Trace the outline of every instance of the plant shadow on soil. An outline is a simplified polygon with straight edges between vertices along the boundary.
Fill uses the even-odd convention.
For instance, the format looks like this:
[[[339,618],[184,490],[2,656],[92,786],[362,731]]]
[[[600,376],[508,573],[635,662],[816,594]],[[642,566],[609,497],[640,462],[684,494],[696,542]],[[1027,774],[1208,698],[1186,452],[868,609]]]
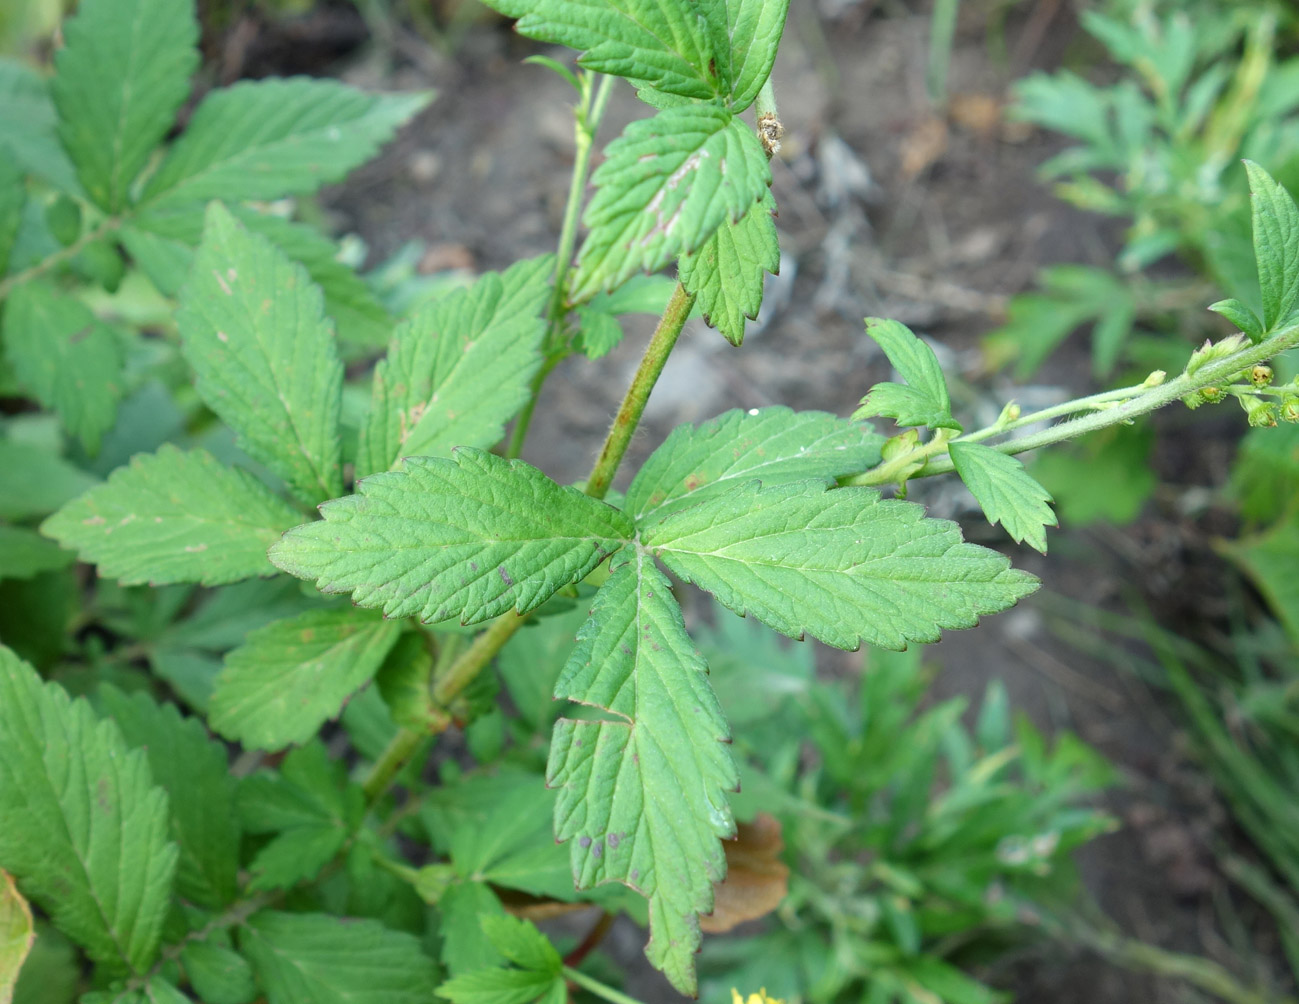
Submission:
[[[1038,267],[1065,261],[1108,264],[1120,241],[1114,229],[1055,200],[1034,170],[1061,146],[1055,138],[1005,125],[998,112],[1008,84],[1032,69],[1053,69],[1079,38],[1066,6],[1044,2],[991,27],[987,3],[965,4],[948,75],[952,101],[946,121],[934,116],[925,88],[928,12],[840,2],[838,20],[822,19],[811,3],[795,3],[774,77],[786,142],[773,168],[783,252],[782,275],[769,282],[765,312],[739,351],[698,322],[691,322],[655,393],[618,487],[677,422],[702,420],[730,408],[779,404],[848,414],[872,383],[888,377],[888,363],[861,330],[864,315],[896,317],[937,341],[946,368],[964,374],[972,391],[961,405],[990,422],[1008,396],[1054,400],[1091,392],[1088,346],[1076,336],[1055,354],[1028,390],[982,373],[978,339],[999,321],[1006,297],[1029,286]],[[520,62],[536,48],[488,15],[469,24],[449,55],[399,35],[384,54],[358,47],[338,65],[338,10],[324,7],[305,18],[329,16],[322,66],[364,86],[398,89],[434,86],[440,98],[382,157],[327,194],[323,205],[339,231],[358,233],[379,262],[412,239],[427,243],[426,267],[504,268],[518,258],[553,250],[572,164],[571,89],[550,71]],[[1069,728],[1119,766],[1124,781],[1104,802],[1125,825],[1078,855],[1088,891],[1123,931],[1168,949],[1208,955],[1250,980],[1250,967],[1276,955],[1274,934],[1244,910],[1253,948],[1231,943],[1219,918],[1227,887],[1210,848],[1231,831],[1211,785],[1191,760],[1165,697],[1056,638],[1032,600],[930,649],[942,667],[932,697],[979,696],[990,679],[1003,679],[1013,704],[1047,731]],[[911,496],[1040,576],[1048,589],[1073,601],[1124,610],[1125,589],[1135,583],[1166,629],[1189,634],[1222,615],[1213,582],[1228,573],[1209,547],[1210,534],[1231,531],[1229,518],[1180,516],[1176,498],[1160,495],[1133,526],[1119,530],[1051,532],[1048,558],[1017,547],[987,524],[956,482],[917,484]],[[558,367],[544,390],[524,456],[563,483],[584,477],[653,325],[646,317],[630,321],[624,344],[598,363],[575,357]],[[1083,950],[1047,942],[979,975],[1027,1002],[1174,1001],[1187,999],[1182,986],[1109,966]],[[1219,486],[1244,421],[1196,423],[1194,449],[1178,445],[1190,416],[1172,413],[1156,419],[1158,473],[1166,483]],[[620,924],[604,946],[630,968],[628,990],[647,1002],[680,1000],[642,957],[643,934]],[[300,71],[308,30],[279,45],[271,29],[244,73]],[[647,110],[624,85],[615,94],[598,146]],[[860,658],[822,649],[818,655],[826,672],[855,671]]]

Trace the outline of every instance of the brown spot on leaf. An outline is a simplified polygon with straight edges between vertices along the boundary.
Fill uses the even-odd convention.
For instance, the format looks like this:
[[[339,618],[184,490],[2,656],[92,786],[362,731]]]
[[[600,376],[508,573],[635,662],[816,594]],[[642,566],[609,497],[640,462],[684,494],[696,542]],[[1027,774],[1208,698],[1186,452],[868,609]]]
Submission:
[[[727,878],[714,886],[715,902],[713,913],[700,918],[700,930],[710,933],[721,933],[731,930],[739,924],[762,917],[776,908],[787,894],[789,870],[779,857],[783,844],[780,822],[768,814],[760,812],[751,824],[738,823],[736,839],[724,843],[727,866]]]

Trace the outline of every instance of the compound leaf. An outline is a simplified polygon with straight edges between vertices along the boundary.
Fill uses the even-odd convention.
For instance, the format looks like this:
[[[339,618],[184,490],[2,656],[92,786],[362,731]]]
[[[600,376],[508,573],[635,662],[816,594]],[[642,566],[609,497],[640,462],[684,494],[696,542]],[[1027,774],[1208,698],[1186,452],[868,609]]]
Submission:
[[[554,258],[548,255],[518,262],[504,273],[486,273],[472,286],[426,305],[395,330],[385,359],[375,369],[370,413],[362,429],[357,464],[357,477],[391,469],[404,455],[445,455],[454,446],[488,447],[502,439],[505,424],[528,401],[531,380],[541,363],[540,346],[546,327],[541,315],[550,295]]]
[[[742,111],[752,103],[770,74],[788,13],[789,0],[727,0],[728,30],[731,42],[732,83],[732,99],[735,111]]]
[[[0,866],[16,876],[25,894],[44,910],[59,928],[84,947],[91,957],[112,971],[144,973],[156,956],[162,924],[169,906],[178,848],[168,841],[168,801],[165,792],[154,785],[144,753],[130,750],[114,723],[98,720],[85,700],[72,701],[58,684],[42,682],[33,669],[0,645],[0,819]]]
[[[200,62],[197,47],[199,28],[192,3],[175,0],[85,0],[63,28],[65,44],[55,55],[56,72],[50,88],[59,113],[59,134],[88,195],[99,207],[111,213],[127,206],[130,186],[173,123],[177,111],[189,93],[189,78]]]
[[[949,453],[956,471],[981,507],[991,524],[1001,523],[1006,531],[1017,542],[1025,541],[1043,554],[1047,549],[1045,527],[1059,525],[1048,503],[1052,501],[1052,495],[1032,477],[1017,458],[976,443],[954,442],[949,445]]]
[[[695,991],[694,957],[700,943],[698,915],[713,909],[713,885],[725,875],[725,858],[719,839],[734,836],[735,829],[725,792],[737,790],[739,776],[726,744],[730,736],[723,713],[706,679],[706,666],[687,633],[669,581],[643,550],[637,548],[614,572],[596,596],[589,619],[556,687],[556,696],[607,709],[619,720],[559,720],[554,730],[547,773],[547,783],[559,789],[555,812],[556,838],[569,841],[573,873],[579,889],[618,880],[648,897],[651,937],[645,954],[683,994]]]
[[[686,290],[696,296],[698,306],[706,322],[717,329],[734,345],[742,344],[746,319],[756,319],[762,303],[765,273],[778,273],[780,258],[779,244],[773,217],[775,201],[769,191],[736,222],[725,221],[698,251],[681,257],[679,264],[679,277]]]
[[[123,388],[122,353],[116,334],[79,301],[62,295],[45,282],[33,281],[18,286],[8,298],[3,327],[6,354],[20,383],[43,405],[57,412],[65,429],[80,440],[87,452],[96,453],[103,435],[114,423]]]
[[[373,95],[334,81],[292,78],[244,82],[210,92],[145,189],[142,201],[152,206],[198,204],[212,199],[267,200],[314,191],[347,175],[352,169],[372,158],[400,127],[431,100],[432,94]]]
[[[869,426],[819,411],[796,412],[782,405],[748,411],[732,410],[698,426],[679,425],[643,464],[627,490],[625,510],[641,523],[649,517],[659,518],[729,490],[742,482],[759,478],[767,485],[819,477],[827,480],[868,469],[878,463],[885,438]]]
[[[1005,609],[1037,587],[1035,577],[1011,568],[1005,556],[962,541],[958,526],[948,521],[926,518],[920,505],[882,498],[874,490],[854,487],[828,490],[822,481],[804,481],[765,487],[753,481],[641,529],[641,539],[675,574],[716,595],[723,604],[741,614],[750,613],[780,632],[799,639],[807,633],[832,646],[855,650],[862,642],[899,651],[910,642],[937,642],[941,629],[972,627],[980,615]]]
[[[569,299],[576,303],[619,284],[639,269],[655,271],[679,255],[700,249],[724,221],[737,221],[766,193],[771,179],[768,161],[754,133],[739,119],[717,105],[692,104],[665,109],[650,119],[633,122],[606,150],[606,159],[592,176],[597,189],[583,217],[590,231],[580,251]]]
[[[1251,191],[1253,242],[1263,300],[1264,327],[1270,331],[1290,315],[1299,299],[1299,210],[1290,194],[1256,163],[1246,160],[1245,165]]]
[[[952,418],[949,395],[943,374],[933,350],[900,322],[877,318],[866,318],[866,332],[881,346],[889,360],[907,384],[881,383],[874,386],[852,417],[859,419],[880,416],[893,418],[898,425],[961,429],[961,425]]]
[[[42,524],[42,532],[77,552],[83,560],[99,565],[100,574],[129,585],[191,582],[211,586],[275,573],[265,551],[285,530],[301,520],[301,513],[274,495],[249,473],[223,465],[203,450],[185,452],[166,444],[155,455],[139,454],[106,481],[65,505]]]
[[[330,323],[323,316],[322,296],[303,269],[262,237],[249,233],[221,204],[213,203],[208,208],[204,235],[189,280],[181,292],[177,318],[184,354],[198,376],[197,388],[207,405],[235,430],[240,447],[283,477],[304,501],[315,502],[341,494],[339,421],[343,375]]]
[[[375,475],[359,483],[360,493],[326,503],[320,508],[324,519],[292,529],[270,550],[271,561],[290,574],[315,581],[324,593],[350,593],[359,606],[380,608],[389,617],[416,615],[428,623],[458,617],[466,624],[483,621],[512,609],[526,614],[563,586],[580,580],[632,536],[632,523],[622,512],[548,479],[541,471],[520,461],[509,461],[478,449],[456,447],[451,458],[407,458],[404,470]]]
[[[584,51],[578,62],[592,71],[625,77],[639,87],[651,87],[670,94],[706,99],[725,94],[730,89],[729,50],[726,37],[727,17],[725,0],[699,0],[688,5],[648,0],[491,0],[487,4],[508,17],[517,18],[516,30],[529,37]]]
[[[347,697],[371,679],[400,634],[400,624],[367,612],[348,608],[313,610],[293,618],[274,622],[249,634],[243,645],[228,654],[211,701],[210,723],[215,730],[250,747],[276,749],[311,738],[325,721],[338,715]]]
[[[242,954],[251,962],[257,981],[270,1004],[353,1004],[359,1000],[372,1004],[429,1004],[436,984],[435,966],[413,935],[389,929],[375,920],[324,915],[263,911],[253,916],[240,931],[239,941]]]
[[[236,896],[240,833],[234,811],[234,793],[225,748],[210,738],[198,718],[182,718],[174,704],[160,705],[144,693],[128,694],[106,685],[99,692],[107,712],[121,730],[128,745],[146,752],[154,779],[168,794],[172,834],[180,851],[175,885],[180,896],[215,910],[230,904]]]

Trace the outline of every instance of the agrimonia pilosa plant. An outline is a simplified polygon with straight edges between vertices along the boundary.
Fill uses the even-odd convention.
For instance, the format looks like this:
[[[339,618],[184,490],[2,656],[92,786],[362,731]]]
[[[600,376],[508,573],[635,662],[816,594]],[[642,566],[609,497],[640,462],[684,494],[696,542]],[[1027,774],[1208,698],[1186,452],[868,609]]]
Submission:
[[[1036,580],[884,488],[953,470],[1013,538],[1045,551],[1050,499],[1013,456],[1173,404],[1238,397],[1254,425],[1292,417],[1296,392],[1251,377],[1267,359],[1299,343],[1299,208],[1266,173],[1250,167],[1263,316],[1231,300],[1215,306],[1243,331],[1197,352],[1184,371],[1024,415],[1011,403],[993,426],[964,432],[932,349],[898,322],[870,319],[867,328],[905,382],[877,384],[851,419],[772,406],[678,427],[617,495],[610,489],[655,382],[692,311],[738,346],[779,260],[768,166],[781,131],[769,78],[788,0],[495,0],[523,34],[578,50],[576,71],[547,58],[578,92],[573,184],[556,255],[527,259],[393,319],[370,286],[337,261],[331,242],[268,207],[345,175],[426,102],[427,96],[373,97],[328,81],[256,81],[209,93],[177,140],[161,148],[197,65],[195,12],[179,0],[85,0],[66,28],[50,81],[4,63],[0,85],[16,115],[0,119],[0,287],[7,386],[53,414],[5,421],[4,568],[43,608],[79,605],[39,644],[9,615],[0,676],[0,867],[17,881],[0,890],[20,929],[28,899],[94,964],[84,1001],[427,1000],[431,989],[464,1004],[563,999],[568,981],[619,1000],[526,921],[529,909],[582,901],[648,921],[648,957],[683,994],[696,990],[695,955],[736,828],[727,796],[741,783],[725,713],[685,623],[670,574],[792,638],[900,650],[1013,605]],[[542,381],[567,354],[603,355],[622,335],[617,318],[650,302],[662,315],[586,482],[565,487],[518,458]],[[616,77],[628,79],[654,114],[630,125],[589,172],[596,131]],[[425,771],[432,739],[455,726],[488,772],[465,772],[453,757]],[[148,285],[178,300],[174,313],[133,328],[124,292]],[[387,340],[366,390],[343,366]],[[507,724],[493,688],[495,663],[516,709]],[[888,440],[863,419],[887,417],[908,430]],[[176,418],[164,429],[138,416],[153,406]],[[94,586],[69,566],[74,554],[99,572]],[[676,281],[642,276],[675,265]]]

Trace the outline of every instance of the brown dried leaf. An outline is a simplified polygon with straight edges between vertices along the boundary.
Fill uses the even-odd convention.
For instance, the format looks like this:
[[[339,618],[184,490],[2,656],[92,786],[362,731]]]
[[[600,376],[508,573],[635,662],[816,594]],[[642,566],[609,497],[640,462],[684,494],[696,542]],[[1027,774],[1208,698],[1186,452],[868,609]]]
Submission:
[[[34,939],[32,915],[28,903],[18,891],[11,876],[0,869],[0,1004],[10,1004],[19,972],[31,949]]]
[[[712,914],[700,917],[700,930],[709,933],[724,933],[745,922],[759,918],[774,910],[787,894],[789,869],[778,857],[783,846],[781,824],[771,815],[759,813],[752,823],[738,823],[736,839],[723,842],[727,863],[727,875],[724,881],[714,886],[715,906]]]

